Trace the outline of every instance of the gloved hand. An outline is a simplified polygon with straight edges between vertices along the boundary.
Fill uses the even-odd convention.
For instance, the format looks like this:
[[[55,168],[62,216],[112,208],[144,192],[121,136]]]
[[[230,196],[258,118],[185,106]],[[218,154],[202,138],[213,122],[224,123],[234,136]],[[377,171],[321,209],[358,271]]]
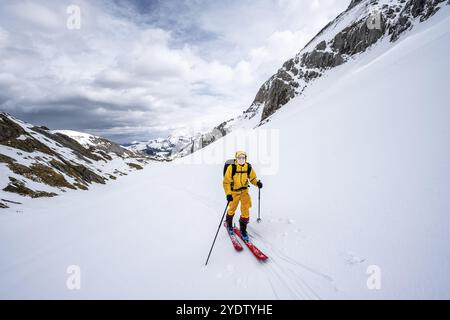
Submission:
[[[228,202],[232,202],[233,200],[233,198],[231,194],[228,194],[230,195],[226,195],[228,196],[226,197]]]
[[[260,190],[263,186],[262,182],[259,180],[257,183],[258,188],[260,188]]]

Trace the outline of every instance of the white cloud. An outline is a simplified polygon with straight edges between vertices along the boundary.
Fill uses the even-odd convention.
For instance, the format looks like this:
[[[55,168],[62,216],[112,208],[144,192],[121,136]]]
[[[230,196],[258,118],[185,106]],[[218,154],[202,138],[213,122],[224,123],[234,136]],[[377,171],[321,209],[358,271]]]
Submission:
[[[251,103],[260,85],[281,66],[284,61],[297,53],[323,25],[340,12],[346,6],[340,1],[325,0],[307,1],[239,1],[221,2],[201,1],[184,3],[183,11],[174,11],[168,2],[161,3],[154,13],[141,14],[130,7],[132,1],[116,7],[109,2],[74,1],[82,10],[82,30],[67,30],[65,20],[67,16],[65,7],[73,2],[52,0],[39,4],[30,1],[20,2],[5,0],[4,9],[0,13],[0,93],[0,108],[26,118],[34,117],[51,127],[66,126],[75,129],[122,138],[143,134],[147,136],[169,133],[173,130],[184,130],[193,126],[204,130],[239,113]],[[133,0],[142,5],[142,0]]]
[[[2,48],[6,46],[8,44],[9,34],[8,32],[0,27],[0,48]]]
[[[2,7],[2,11],[3,10],[14,17],[16,19],[28,25],[33,28],[39,28],[51,30],[52,29],[60,28],[64,22],[64,18],[62,15],[58,15],[55,11],[35,2],[30,1],[26,1],[20,2],[14,1],[16,2],[10,2]]]

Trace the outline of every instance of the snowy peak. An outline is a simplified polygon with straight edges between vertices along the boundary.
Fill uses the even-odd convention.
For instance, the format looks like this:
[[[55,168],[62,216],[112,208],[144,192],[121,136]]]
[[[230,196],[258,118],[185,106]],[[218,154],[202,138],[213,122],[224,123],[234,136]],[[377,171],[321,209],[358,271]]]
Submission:
[[[180,136],[170,136],[166,138],[160,138],[147,141],[137,141],[133,142],[129,145],[124,146],[130,151],[143,153],[152,158],[156,160],[163,161],[170,161],[177,157],[181,156],[181,154],[192,142],[192,138],[188,137]]]
[[[245,112],[242,116],[223,122],[209,131],[201,133],[198,133],[192,136],[172,136],[140,142],[136,141],[126,146],[127,149],[132,151],[144,153],[156,160],[165,161],[171,161],[177,158],[183,157],[205,147],[226,135],[239,123],[248,125],[249,116]]]
[[[135,152],[131,151],[111,141],[104,138],[81,132],[70,130],[52,130],[51,132],[56,134],[63,135],[67,136],[76,141],[85,148],[89,150],[99,150],[103,151],[107,153],[111,152],[116,154],[122,157],[127,157],[140,156]]]
[[[80,132],[71,130],[53,130],[50,132],[54,133],[58,133],[63,134],[75,140],[79,143],[86,148],[88,148],[91,146],[95,146],[99,144],[95,142],[102,138],[100,138],[87,133]]]

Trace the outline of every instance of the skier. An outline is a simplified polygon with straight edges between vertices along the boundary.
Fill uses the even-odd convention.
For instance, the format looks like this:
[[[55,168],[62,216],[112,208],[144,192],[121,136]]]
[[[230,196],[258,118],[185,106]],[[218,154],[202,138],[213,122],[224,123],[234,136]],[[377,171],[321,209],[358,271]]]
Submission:
[[[262,181],[258,180],[256,174],[251,165],[252,164],[247,163],[247,154],[243,151],[237,151],[235,154],[234,164],[227,166],[225,172],[223,182],[223,186],[229,206],[226,218],[228,233],[233,234],[233,218],[239,204],[240,202],[241,214],[239,222],[241,234],[244,241],[248,241],[249,239],[246,229],[249,221],[249,210],[252,205],[250,196],[248,192],[248,179],[254,185],[259,188],[263,187]]]

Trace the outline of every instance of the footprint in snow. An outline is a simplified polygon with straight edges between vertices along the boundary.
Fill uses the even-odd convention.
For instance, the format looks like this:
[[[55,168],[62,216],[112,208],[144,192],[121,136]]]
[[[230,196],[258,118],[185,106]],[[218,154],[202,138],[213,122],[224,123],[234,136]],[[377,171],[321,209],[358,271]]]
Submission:
[[[357,255],[353,253],[349,252],[347,257],[346,259],[346,263],[351,266],[362,263],[367,259],[363,258],[362,258]]]
[[[227,264],[226,267],[216,274],[216,277],[219,279],[233,275],[235,268],[233,264]]]
[[[233,264],[228,264],[226,268],[228,272],[233,272],[234,270],[235,269]]]
[[[285,223],[288,224],[293,224],[296,222],[294,221],[296,220],[292,219],[289,218],[285,220]]]
[[[247,288],[247,284],[245,280],[242,278],[237,278],[235,283],[237,284],[235,285],[241,288],[245,288],[243,289]]]

